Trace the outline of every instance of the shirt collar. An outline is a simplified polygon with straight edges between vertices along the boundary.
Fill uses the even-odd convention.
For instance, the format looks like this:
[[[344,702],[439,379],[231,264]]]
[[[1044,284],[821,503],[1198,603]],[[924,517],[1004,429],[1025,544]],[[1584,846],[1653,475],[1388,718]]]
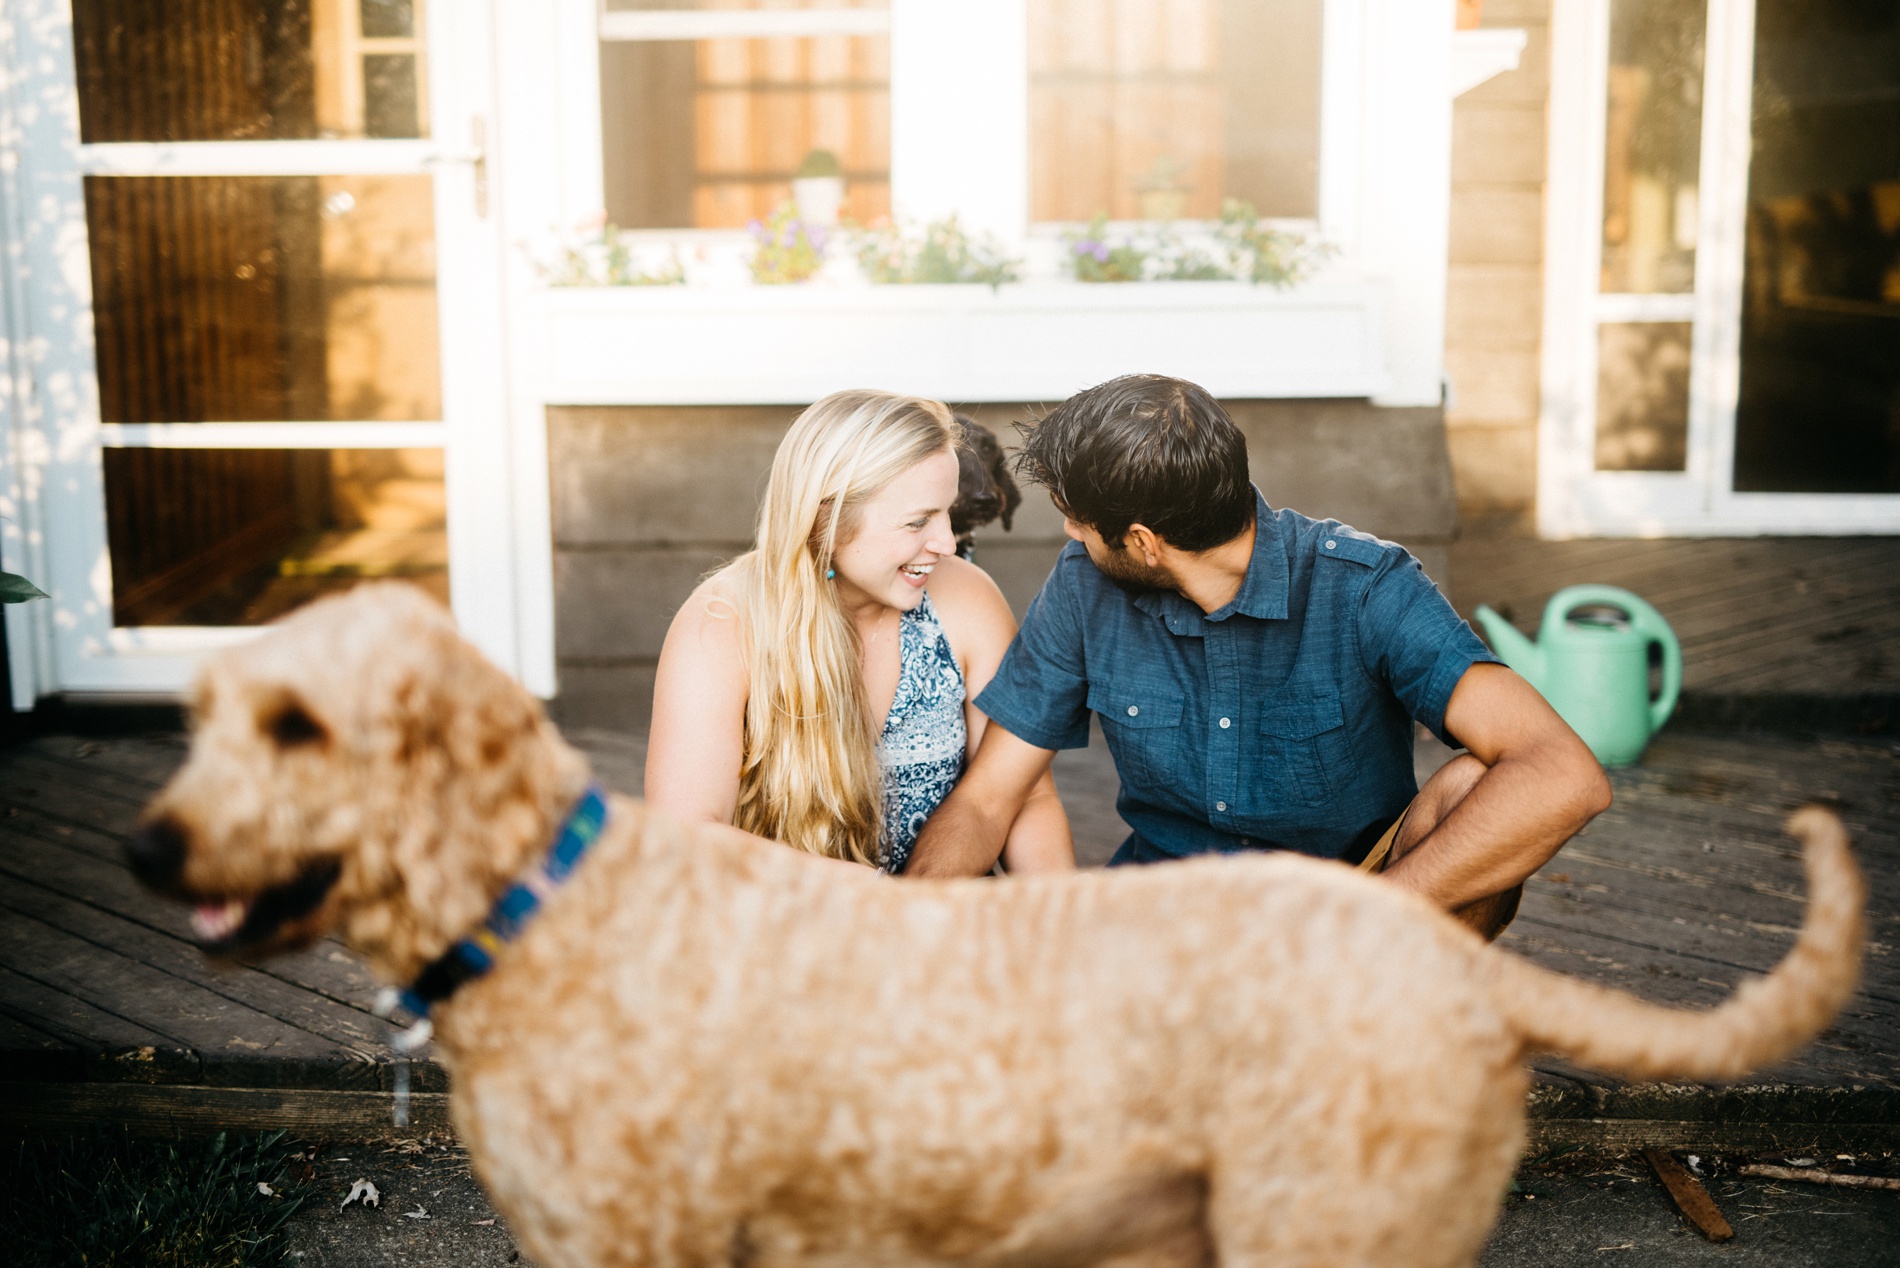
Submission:
[[[1173,591],[1148,591],[1134,599],[1136,607],[1163,621],[1176,633],[1198,633],[1201,621],[1220,621],[1236,613],[1260,619],[1287,619],[1290,572],[1279,519],[1255,486],[1254,544],[1249,566],[1234,600],[1211,613],[1204,614],[1190,601]]]

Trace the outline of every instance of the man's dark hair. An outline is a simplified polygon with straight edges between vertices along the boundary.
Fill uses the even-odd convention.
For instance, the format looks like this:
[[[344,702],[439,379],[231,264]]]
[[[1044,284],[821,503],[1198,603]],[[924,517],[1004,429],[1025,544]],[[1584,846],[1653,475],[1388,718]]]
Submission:
[[[1245,439],[1226,412],[1206,390],[1188,381],[1157,375],[1126,375],[1077,393],[1037,423],[1019,425],[1023,440],[1017,463],[1020,474],[1047,487],[1067,516],[1096,530],[1110,546],[1120,546],[1130,525],[1140,522],[1178,550],[1202,551],[1238,537],[1251,523],[1256,500],[1249,480]]]

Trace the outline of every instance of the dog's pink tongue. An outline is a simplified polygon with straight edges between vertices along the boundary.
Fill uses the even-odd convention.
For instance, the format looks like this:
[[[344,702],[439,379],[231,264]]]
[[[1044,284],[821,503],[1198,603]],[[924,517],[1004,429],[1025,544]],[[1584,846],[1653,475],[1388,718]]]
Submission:
[[[246,910],[246,903],[233,899],[223,903],[198,905],[190,918],[194,933],[203,941],[215,941],[226,937],[242,923]]]

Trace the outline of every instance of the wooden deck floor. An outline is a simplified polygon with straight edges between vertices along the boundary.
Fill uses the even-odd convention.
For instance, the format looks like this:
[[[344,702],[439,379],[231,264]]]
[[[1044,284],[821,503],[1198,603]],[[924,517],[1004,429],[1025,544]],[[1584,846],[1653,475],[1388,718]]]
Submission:
[[[157,1113],[192,1121],[166,1089],[196,1088],[200,1119],[228,1117],[344,1132],[386,1124],[391,1067],[380,1024],[367,1010],[375,986],[357,957],[332,942],[258,968],[212,969],[190,947],[181,913],[140,893],[117,858],[138,809],[183,755],[179,736],[103,739],[49,736],[0,751],[0,1080],[7,1092],[0,1117]],[[1640,767],[1614,774],[1618,803],[1531,882],[1521,915],[1503,945],[1556,970],[1610,983],[1656,1001],[1695,1006],[1715,1003],[1747,975],[1770,967],[1788,947],[1803,907],[1799,862],[1778,824],[1790,807],[1815,796],[1840,802],[1872,882],[1872,938],[1865,982],[1851,1008],[1822,1039],[1746,1094],[1663,1103],[1554,1063],[1543,1066],[1542,1114],[1573,1119],[1788,1115],[1900,1129],[1900,841],[1900,742],[1664,734]],[[1101,748],[1065,755],[1059,775],[1085,857],[1099,863],[1123,833],[1113,810],[1114,772]],[[591,732],[576,735],[608,784],[637,793],[645,746],[639,737]],[[424,1066],[417,1082],[420,1121],[441,1122],[441,1071]],[[1762,1083],[1787,1085],[1810,1098],[1790,1110],[1787,1092],[1761,1091]],[[1422,770],[1445,756],[1428,741],[1418,752]]]

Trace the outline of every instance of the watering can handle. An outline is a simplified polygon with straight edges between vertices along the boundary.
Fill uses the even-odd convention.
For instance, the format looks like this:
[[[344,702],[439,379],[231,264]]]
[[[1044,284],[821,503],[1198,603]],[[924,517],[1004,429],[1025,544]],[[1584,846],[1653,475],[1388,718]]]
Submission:
[[[1683,666],[1680,644],[1668,623],[1654,607],[1630,591],[1608,585],[1577,585],[1560,591],[1561,605],[1553,598],[1551,615],[1556,623],[1567,620],[1571,612],[1581,607],[1596,604],[1617,607],[1629,613],[1633,630],[1663,649],[1661,692],[1650,705],[1650,726],[1652,733],[1661,728],[1673,712],[1680,694]]]

